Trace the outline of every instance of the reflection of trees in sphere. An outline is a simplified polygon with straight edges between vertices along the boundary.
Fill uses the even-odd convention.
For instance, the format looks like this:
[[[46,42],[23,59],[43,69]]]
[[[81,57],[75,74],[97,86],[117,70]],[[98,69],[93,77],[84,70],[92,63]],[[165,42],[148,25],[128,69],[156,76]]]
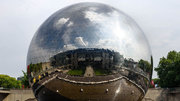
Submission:
[[[67,100],[95,100],[112,101],[121,100],[126,101],[142,99],[148,88],[150,78],[151,80],[152,71],[151,52],[146,39],[143,33],[136,23],[132,19],[122,12],[110,6],[98,3],[79,3],[62,9],[58,11],[51,16],[43,23],[35,34],[31,42],[29,49],[27,58],[28,72],[30,83],[36,96],[40,100],[60,100],[58,99]],[[53,94],[55,97],[48,96],[48,94]]]

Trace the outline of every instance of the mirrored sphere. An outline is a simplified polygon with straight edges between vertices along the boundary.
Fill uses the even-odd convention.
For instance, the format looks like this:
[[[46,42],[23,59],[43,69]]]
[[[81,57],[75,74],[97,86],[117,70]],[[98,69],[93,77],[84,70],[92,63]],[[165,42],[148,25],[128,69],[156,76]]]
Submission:
[[[27,70],[30,84],[37,99],[41,101],[72,101],[140,101],[147,91],[152,74],[152,55],[146,38],[141,30],[134,20],[121,11],[111,6],[99,3],[78,3],[59,10],[49,17],[40,27],[35,34],[30,45],[27,58]]]

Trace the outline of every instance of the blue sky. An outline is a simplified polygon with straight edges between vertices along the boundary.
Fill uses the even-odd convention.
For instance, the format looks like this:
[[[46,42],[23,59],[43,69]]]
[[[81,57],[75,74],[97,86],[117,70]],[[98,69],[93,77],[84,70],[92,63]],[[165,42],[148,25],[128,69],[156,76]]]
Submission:
[[[73,4],[79,2],[87,2],[85,1],[98,2],[108,4],[117,8],[124,12],[135,20],[144,32],[146,35],[151,47],[154,60],[154,66],[157,67],[160,57],[166,56],[170,50],[174,50],[179,51],[180,49],[180,11],[180,0],[1,0],[0,3],[0,74],[7,74],[14,77],[23,76],[22,70],[26,71],[26,58],[29,45],[32,38],[34,34],[41,24],[52,14],[58,10],[68,5]],[[158,76],[154,71],[153,78]]]

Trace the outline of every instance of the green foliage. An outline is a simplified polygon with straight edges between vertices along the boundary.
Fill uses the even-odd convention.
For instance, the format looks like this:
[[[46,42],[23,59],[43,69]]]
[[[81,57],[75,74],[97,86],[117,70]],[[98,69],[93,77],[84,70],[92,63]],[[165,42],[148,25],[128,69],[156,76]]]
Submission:
[[[96,69],[94,71],[96,76],[107,75],[110,73],[106,70]]]
[[[28,65],[30,66],[30,72],[35,72],[36,73],[41,71],[42,69],[42,63],[38,63],[36,64],[32,64]]]
[[[143,70],[146,72],[151,73],[152,69],[152,65],[147,61],[141,59],[138,63],[138,66]]]
[[[74,70],[69,70],[67,74],[71,75],[75,75],[82,76],[84,73],[84,71],[79,69],[72,69]]]
[[[7,75],[2,75],[1,73],[0,78],[0,87],[7,88],[21,88],[21,82],[16,80],[16,79]]]
[[[172,51],[170,51],[167,56],[167,58],[163,57],[160,60],[159,64],[157,68],[155,68],[155,72],[156,70],[160,79],[159,82],[159,83],[161,87],[175,87],[180,86],[180,52]]]
[[[95,70],[95,75],[98,75],[96,76],[101,75],[106,75],[100,70]]]
[[[25,88],[29,88],[30,87],[29,84],[28,80],[28,76],[26,72],[22,71],[24,75],[21,81],[22,85],[24,85]]]

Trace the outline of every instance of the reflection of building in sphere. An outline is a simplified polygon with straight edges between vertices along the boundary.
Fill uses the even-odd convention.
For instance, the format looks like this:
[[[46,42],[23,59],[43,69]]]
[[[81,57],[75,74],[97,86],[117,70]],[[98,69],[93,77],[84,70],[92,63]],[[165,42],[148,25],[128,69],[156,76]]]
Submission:
[[[111,51],[107,49],[90,49],[84,48],[86,49],[81,49],[71,50],[66,52],[60,53],[56,55],[51,58],[51,65],[55,67],[62,66],[68,65],[67,66],[68,68],[75,69],[82,68],[82,69],[89,65],[93,67],[93,68],[100,69],[115,69],[115,67],[120,66],[123,62],[123,56],[121,55],[117,52]]]

